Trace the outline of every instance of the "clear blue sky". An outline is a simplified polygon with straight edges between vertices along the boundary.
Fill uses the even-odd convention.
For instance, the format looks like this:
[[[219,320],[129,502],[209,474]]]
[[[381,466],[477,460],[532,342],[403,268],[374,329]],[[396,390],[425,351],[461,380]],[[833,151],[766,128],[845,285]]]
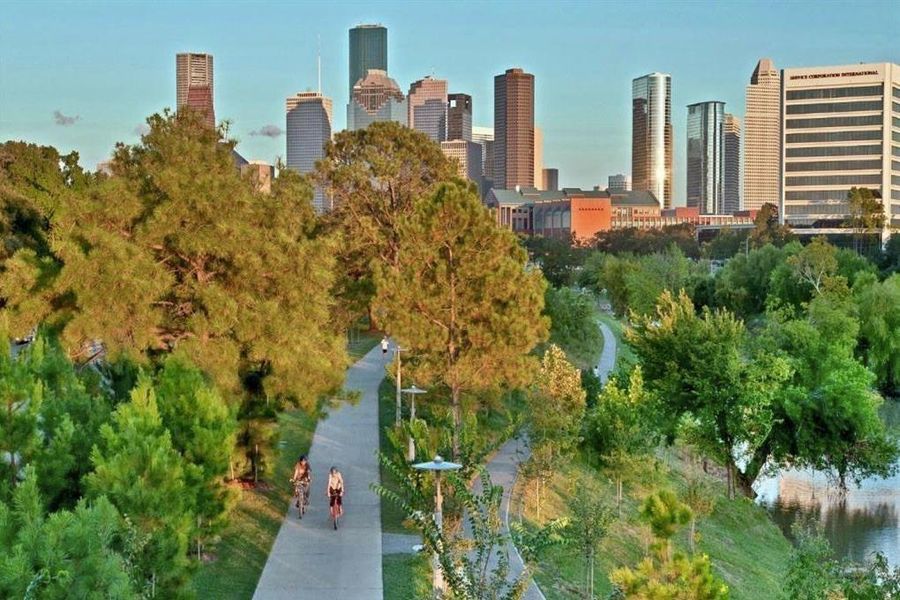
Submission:
[[[745,87],[758,58],[769,55],[778,67],[900,61],[900,2],[537,2],[468,2],[464,1],[370,2],[79,2],[5,2],[0,17],[0,140],[16,138],[81,152],[82,163],[91,168],[108,156],[116,141],[135,142],[145,116],[175,103],[175,54],[183,50],[214,53],[216,116],[230,119],[243,156],[271,161],[285,153],[284,139],[250,134],[269,124],[284,127],[284,97],[316,86],[316,37],[321,37],[324,93],[335,100],[335,130],[344,127],[347,95],[348,28],[360,23],[380,22],[389,28],[389,73],[406,92],[411,82],[429,73],[449,80],[450,90],[472,94],[476,125],[493,125],[493,76],[512,66],[521,66],[536,76],[536,122],[544,131],[544,164],[560,168],[560,185],[588,187],[605,183],[609,173],[630,173],[630,98],[632,78],[654,71],[669,72],[673,78],[673,122],[675,126],[675,198],[680,205],[684,197],[684,134],[687,103],[713,99],[726,101],[726,110],[743,117]]]

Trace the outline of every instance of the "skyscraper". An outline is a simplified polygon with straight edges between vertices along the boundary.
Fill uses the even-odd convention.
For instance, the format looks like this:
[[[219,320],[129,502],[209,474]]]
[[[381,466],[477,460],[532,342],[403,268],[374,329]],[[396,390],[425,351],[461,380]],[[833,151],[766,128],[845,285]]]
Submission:
[[[442,152],[449,158],[456,160],[458,165],[458,174],[461,178],[465,178],[476,183],[480,191],[483,185],[482,168],[482,148],[481,144],[467,140],[458,139],[443,141],[440,143]]]
[[[201,114],[205,123],[211,127],[215,127],[213,71],[213,56],[209,54],[197,53],[178,53],[176,57],[176,104],[178,109],[187,106]]]
[[[378,121],[394,121],[407,125],[408,121],[407,101],[396,82],[381,70],[370,69],[364,78],[357,82],[353,89],[353,95],[348,105],[347,122],[347,129],[352,130],[363,129],[372,123]]]
[[[543,187],[543,134],[541,128],[534,126],[534,175],[533,179],[534,183],[534,187],[541,189],[547,189]]]
[[[781,77],[770,59],[764,57],[758,63],[751,77],[750,83],[746,89],[746,107],[744,123],[744,179],[742,209],[758,209],[765,203],[777,204],[779,200],[781,141],[780,91]]]
[[[512,68],[494,78],[494,122],[493,177],[494,187],[501,189],[513,189],[517,186],[534,187],[534,75],[525,72],[520,68]]]
[[[608,185],[607,190],[612,193],[619,192],[626,192],[632,190],[631,177],[623,174],[617,174],[608,176]]]
[[[733,214],[740,209],[740,168],[741,122],[739,118],[734,115],[726,113],[724,117],[723,130],[723,149],[724,155],[723,178],[723,206],[725,214]]]
[[[558,191],[559,187],[558,178],[559,174],[557,168],[544,168],[542,171],[542,184],[541,189],[548,191]]]
[[[459,139],[468,141],[472,141],[472,99],[470,95],[459,93],[454,93],[447,96],[448,110],[447,140],[455,140]]]
[[[302,174],[307,174],[314,170],[316,161],[324,157],[324,147],[331,138],[332,128],[332,100],[317,92],[302,92],[286,98],[286,166]],[[323,190],[318,185],[314,192],[313,205],[319,213],[324,212],[328,207]]]
[[[699,207],[701,214],[722,214],[724,209],[723,202],[723,184],[724,152],[723,148],[724,102],[711,101],[688,105],[687,134],[686,202],[688,207]]]
[[[368,70],[374,69],[387,72],[388,68],[387,51],[387,30],[384,26],[377,24],[361,24],[349,30],[349,95],[352,100],[354,86],[358,81],[364,78]]]
[[[493,187],[494,183],[494,162],[493,158],[494,154],[494,129],[489,127],[473,126],[473,131],[472,136],[474,141],[478,143],[482,146],[482,151],[483,177],[485,181],[485,188]]]
[[[419,131],[426,133],[432,141],[439,142],[444,141],[447,137],[447,81],[427,76],[411,84],[407,98],[408,112],[408,126]]]
[[[663,73],[652,73],[633,80],[632,86],[633,100],[632,161],[632,183],[634,191],[648,191],[653,193],[663,208],[670,208],[672,204],[673,152],[672,150],[673,138],[671,119],[671,76]]]
[[[900,90],[900,65],[889,63],[872,63],[821,67],[791,68],[782,70],[782,165],[782,199],[779,212],[785,223],[795,228],[812,230],[844,227],[849,213],[847,198],[851,187],[870,189],[882,199],[887,226],[900,227]]]

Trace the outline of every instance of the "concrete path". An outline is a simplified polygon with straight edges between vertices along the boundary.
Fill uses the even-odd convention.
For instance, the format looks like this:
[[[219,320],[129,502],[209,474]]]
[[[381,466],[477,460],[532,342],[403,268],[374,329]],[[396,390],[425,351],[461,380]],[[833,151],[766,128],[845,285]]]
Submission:
[[[501,516],[503,533],[509,536],[509,513],[511,496],[518,474],[518,465],[528,459],[530,451],[526,443],[519,437],[506,442],[486,465],[493,484],[503,486],[503,495],[501,507]],[[605,323],[598,323],[604,338],[603,350],[598,364],[593,372],[605,383],[615,366],[617,351],[617,341],[611,329]],[[524,563],[518,551],[510,541],[505,549],[499,551],[509,553],[511,576],[516,577],[524,571]],[[522,600],[546,600],[543,594],[533,579]],[[496,557],[493,557],[491,568],[496,565]]]
[[[300,521],[292,504],[277,536],[254,594],[254,600],[307,599],[380,600],[383,596],[382,569],[382,541],[380,519],[380,499],[370,488],[370,484],[379,482],[379,470],[376,455],[379,443],[378,388],[384,376],[384,361],[380,348],[376,347],[348,370],[345,388],[361,391],[361,401],[354,406],[344,405],[334,410],[317,425],[309,456],[313,478],[309,511]],[[336,532],[332,528],[326,495],[327,471],[333,464],[340,469],[345,479],[345,514]]]

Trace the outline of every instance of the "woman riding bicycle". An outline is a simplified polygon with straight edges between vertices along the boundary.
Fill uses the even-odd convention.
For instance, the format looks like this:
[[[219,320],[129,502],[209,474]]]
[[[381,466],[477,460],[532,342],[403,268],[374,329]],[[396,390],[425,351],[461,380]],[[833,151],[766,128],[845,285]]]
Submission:
[[[343,515],[342,503],[342,499],[344,492],[344,483],[342,475],[336,467],[332,466],[329,472],[327,491],[327,495],[329,498],[331,517],[332,517],[334,529],[337,530],[337,520]]]
[[[295,464],[293,475],[291,481],[295,486],[297,493],[296,506],[299,510],[301,499],[304,503],[304,505],[308,504],[309,498],[309,492],[311,481],[311,469],[306,455],[301,455]],[[299,493],[302,487],[303,493]]]

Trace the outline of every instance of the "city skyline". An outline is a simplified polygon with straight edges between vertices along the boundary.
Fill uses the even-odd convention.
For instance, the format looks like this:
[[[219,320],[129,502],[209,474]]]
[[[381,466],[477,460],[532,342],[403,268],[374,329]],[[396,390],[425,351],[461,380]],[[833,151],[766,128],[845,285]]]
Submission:
[[[321,43],[324,96],[347,98],[348,30],[361,23],[380,23],[388,29],[389,73],[401,89],[429,74],[448,80],[450,91],[471,94],[474,126],[493,124],[492,76],[516,65],[535,75],[535,120],[544,131],[544,163],[559,168],[560,186],[601,186],[611,174],[630,173],[630,81],[646,72],[661,71],[672,74],[674,143],[673,205],[684,205],[685,173],[683,106],[710,97],[721,98],[738,118],[744,115],[744,87],[759,58],[769,56],[780,68],[863,62],[898,62],[897,44],[891,44],[890,27],[870,28],[865,21],[888,22],[900,18],[900,8],[882,1],[853,5],[859,19],[845,21],[838,10],[813,12],[809,4],[716,10],[713,5],[653,6],[652,17],[641,22],[642,31],[657,36],[661,44],[642,47],[633,31],[603,30],[611,49],[579,54],[577,40],[601,20],[633,23],[648,7],[567,3],[548,18],[536,18],[541,11],[528,11],[512,30],[500,27],[516,7],[510,4],[479,5],[479,20],[463,39],[453,37],[464,14],[428,19],[437,8],[420,5],[304,5],[303,18],[262,19],[268,11],[256,15],[240,14],[246,40],[232,41],[227,24],[236,18],[233,11],[213,11],[210,3],[167,14],[147,4],[91,4],[68,16],[64,23],[46,22],[46,13],[63,5],[11,4],[0,38],[0,90],[0,135],[80,151],[83,164],[90,168],[108,157],[116,141],[134,143],[147,115],[175,105],[173,55],[182,52],[212,53],[216,61],[215,103],[217,119],[232,119],[231,135],[237,137],[244,156],[271,161],[284,156],[284,97],[316,86],[316,56]],[[682,38],[679,25],[690,23],[708,35]],[[701,49],[722,42],[713,66]],[[344,111],[336,111],[334,131],[345,128]],[[477,41],[487,34],[493,42],[489,54]],[[113,19],[124,24],[119,30],[101,25]],[[533,36],[539,34],[545,42],[535,47]],[[116,85],[126,72],[128,85]],[[427,27],[414,27],[416,20],[429,23]],[[791,35],[769,35],[790,30]]]

